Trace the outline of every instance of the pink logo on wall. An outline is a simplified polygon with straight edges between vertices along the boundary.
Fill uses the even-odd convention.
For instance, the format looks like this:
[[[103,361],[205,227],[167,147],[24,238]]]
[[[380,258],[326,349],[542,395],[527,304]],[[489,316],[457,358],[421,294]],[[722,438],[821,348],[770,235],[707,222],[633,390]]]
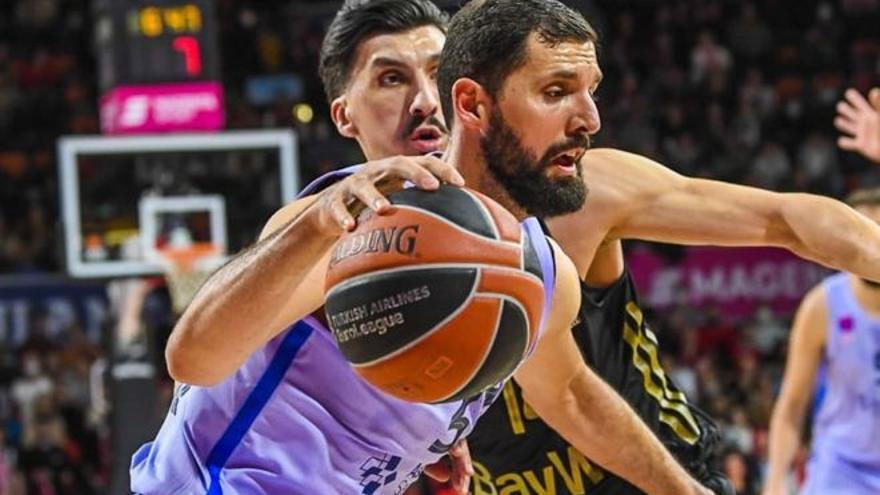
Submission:
[[[659,256],[650,250],[641,247],[627,252],[627,261],[643,300],[650,306],[660,308],[676,305],[686,305],[699,308],[716,307],[729,318],[751,317],[761,305],[767,305],[780,314],[791,314],[807,291],[829,274],[828,269],[797,257],[786,250],[773,248],[735,248],[695,247],[687,248],[683,257],[676,264],[668,264]]]
[[[199,130],[210,131],[222,129],[224,122],[223,89],[218,82],[195,82],[136,86],[118,86],[101,98],[101,121],[103,133],[111,134],[150,133],[186,130]]]

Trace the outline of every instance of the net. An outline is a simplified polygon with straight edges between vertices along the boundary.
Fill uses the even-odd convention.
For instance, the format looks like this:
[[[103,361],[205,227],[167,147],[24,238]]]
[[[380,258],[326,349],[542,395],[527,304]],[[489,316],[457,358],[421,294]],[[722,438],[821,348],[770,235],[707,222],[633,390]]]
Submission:
[[[219,249],[215,244],[206,242],[195,242],[188,246],[160,249],[158,253],[162,260],[164,274],[170,294],[173,308],[176,314],[181,314],[191,302],[199,289],[210,276],[223,262]]]

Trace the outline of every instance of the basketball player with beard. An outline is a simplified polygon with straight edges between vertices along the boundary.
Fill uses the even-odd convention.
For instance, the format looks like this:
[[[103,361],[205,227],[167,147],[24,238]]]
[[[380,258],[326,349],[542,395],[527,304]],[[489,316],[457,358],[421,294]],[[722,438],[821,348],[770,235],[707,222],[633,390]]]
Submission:
[[[823,212],[827,200],[805,195],[781,195],[728,184],[684,178],[643,157],[612,150],[591,150],[584,154],[583,182],[592,187],[582,214],[549,220],[550,231],[578,262],[583,294],[580,324],[572,332],[589,364],[625,397],[677,457],[717,493],[729,493],[729,484],[707,468],[716,437],[714,424],[690,405],[653,359],[658,347],[641,315],[635,289],[623,262],[620,238],[624,235],[679,243],[741,245],[781,245],[833,265],[853,264],[821,239],[809,223],[810,217],[853,222],[852,212],[838,204]],[[437,68],[438,46],[443,44],[442,27],[428,22],[404,32],[375,34],[365,25],[376,16],[359,15],[359,9],[378,9],[390,2],[363,2],[341,9],[328,31],[322,53],[322,75],[331,104],[332,116],[341,134],[358,140],[368,159],[442,149],[445,135],[437,98],[431,89]],[[477,470],[473,490],[485,494],[505,488],[540,491],[552,484],[556,493],[640,493],[634,487],[585,460],[564,438],[537,418],[515,384],[509,384],[472,436]],[[506,145],[520,140],[498,108],[488,116],[497,132],[484,136],[485,154],[499,158],[487,162],[493,174],[526,205],[533,198],[564,198],[550,193],[544,171],[558,152],[588,143],[572,142],[545,151],[539,161],[532,152],[532,165],[508,156]],[[497,6],[477,22],[483,42],[470,56],[478,67],[513,66],[505,49],[491,50],[499,34],[492,31],[491,15],[504,16]],[[530,212],[551,217],[552,205],[531,205]],[[834,232],[841,247],[854,244],[844,233]],[[559,91],[571,95],[571,79],[561,79]],[[519,17],[505,17],[507,30]],[[654,222],[632,217],[658,215]],[[798,231],[809,234],[803,241],[795,237]],[[780,226],[778,235],[768,227]],[[790,214],[803,207],[802,215]]]
[[[305,189],[306,196],[280,210],[266,225],[261,240],[216,272],[199,291],[173,330],[166,351],[169,372],[181,384],[157,438],[137,451],[132,458],[132,490],[137,493],[215,494],[238,493],[399,494],[461,438],[465,437],[500,392],[501,384],[459,402],[432,405],[402,402],[372,387],[353,372],[320,318],[323,284],[331,250],[342,232],[356,227],[352,207],[360,204],[382,215],[394,211],[384,194],[401,189],[407,181],[428,191],[438,188],[441,180],[462,186],[464,182],[456,167],[469,179],[471,187],[491,194],[518,217],[540,256],[546,284],[548,313],[537,343],[514,375],[544,419],[580,450],[651,494],[708,494],[675,461],[628,406],[583,361],[569,329],[581,303],[575,265],[543,234],[537,220],[526,216],[527,209],[560,214],[581,209],[586,191],[573,166],[547,168],[548,191],[561,198],[531,197],[520,205],[487,170],[481,137],[492,134],[494,122],[479,108],[486,100],[478,84],[464,76],[456,82],[456,123],[444,160],[429,156],[379,160],[320,179]],[[537,125],[522,151],[549,150],[582,153],[589,134],[598,130],[592,105],[582,100],[545,112],[538,108],[521,108],[522,116]],[[577,68],[577,80],[594,81],[598,73],[580,63],[592,46],[591,34],[583,18],[555,2],[517,2],[514,15],[525,18],[549,12],[564,31],[555,47],[541,45],[544,60],[557,58],[566,67]],[[393,60],[371,57],[366,64],[380,68],[395,65]],[[407,15],[396,9],[385,20]],[[394,78],[379,78],[378,84],[392,83]],[[523,157],[504,154],[522,164]]]

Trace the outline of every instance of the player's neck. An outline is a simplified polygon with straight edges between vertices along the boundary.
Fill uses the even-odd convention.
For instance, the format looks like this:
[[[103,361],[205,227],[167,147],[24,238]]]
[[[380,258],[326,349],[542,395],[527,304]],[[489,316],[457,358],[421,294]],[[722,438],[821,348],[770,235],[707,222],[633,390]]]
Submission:
[[[475,139],[470,142],[461,136],[451,139],[444,155],[444,159],[456,166],[463,177],[467,186],[480,192],[490,197],[512,213],[521,221],[528,216],[525,210],[516,203],[504,187],[499,183],[488,169],[479,146],[479,142]]]

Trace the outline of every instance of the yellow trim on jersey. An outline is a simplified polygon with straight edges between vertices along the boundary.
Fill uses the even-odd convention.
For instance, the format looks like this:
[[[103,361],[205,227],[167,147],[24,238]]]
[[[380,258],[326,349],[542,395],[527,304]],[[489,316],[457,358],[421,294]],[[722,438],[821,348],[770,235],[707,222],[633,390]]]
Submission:
[[[519,406],[512,380],[508,380],[505,384],[503,390],[503,394],[504,400],[510,421],[512,430],[515,435],[521,435],[525,433],[525,426]]]
[[[605,478],[605,474],[601,467],[593,464],[574,448],[568,445],[564,451],[551,450],[544,453],[545,459],[542,466],[524,470],[494,473],[477,460],[473,461],[474,473],[471,484],[471,494],[476,495],[587,495],[592,492],[592,488]]]
[[[656,338],[650,330],[646,328],[642,311],[634,302],[630,301],[626,307],[626,312],[633,320],[638,330],[633,329],[627,320],[624,324],[624,340],[631,346],[633,353],[633,364],[642,373],[644,387],[648,394],[655,398],[661,407],[660,420],[667,425],[683,440],[692,446],[699,440],[700,429],[687,404],[687,397],[681,392],[670,390],[666,376],[660,364],[658,355]],[[639,349],[648,355],[649,361],[640,354]],[[654,379],[660,382],[659,386]]]

